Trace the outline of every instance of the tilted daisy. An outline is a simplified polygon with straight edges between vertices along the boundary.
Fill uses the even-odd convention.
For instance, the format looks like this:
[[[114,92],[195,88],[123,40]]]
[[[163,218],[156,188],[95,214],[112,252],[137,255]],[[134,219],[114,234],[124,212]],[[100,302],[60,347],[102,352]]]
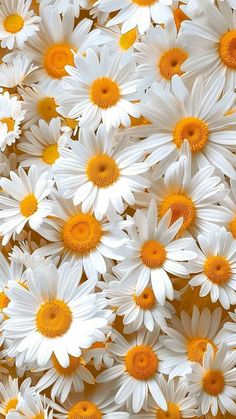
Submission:
[[[43,5],[50,5],[54,7],[59,13],[65,14],[72,5],[72,9],[75,17],[77,18],[79,17],[81,8],[83,9],[87,9],[92,5],[95,0],[40,0],[40,4]]]
[[[229,192],[224,198],[221,202],[221,205],[226,207],[230,214],[230,219],[228,224],[226,228],[230,231],[234,238],[235,240],[236,238],[236,181],[231,179],[230,180],[230,188]]]
[[[171,209],[158,221],[156,204],[153,200],[148,209],[146,214],[140,210],[137,210],[134,216],[134,224],[128,227],[130,239],[129,245],[130,255],[113,269],[122,277],[121,286],[125,289],[127,285],[136,281],[136,292],[138,297],[142,294],[150,281],[156,299],[159,304],[164,305],[166,298],[173,300],[174,296],[173,284],[168,274],[171,274],[185,278],[188,278],[188,270],[185,261],[195,259],[197,255],[193,250],[194,240],[191,238],[185,238],[174,240],[182,225],[182,218],[178,219],[171,226]]]
[[[119,56],[110,56],[109,49],[105,45],[101,50],[100,56],[93,50],[89,48],[86,52],[86,56],[82,57],[78,53],[75,57],[75,68],[68,66],[66,70],[69,76],[65,77],[64,89],[63,93],[58,97],[59,105],[58,112],[67,117],[79,119],[80,126],[92,129],[96,129],[101,121],[106,125],[107,130],[112,127],[118,128],[121,124],[126,127],[130,125],[130,116],[139,117],[139,112],[137,108],[137,104],[132,102],[138,99],[136,83],[133,73],[133,63],[130,62],[125,65],[121,65]]]
[[[222,342],[223,340],[226,344],[234,349],[236,344],[236,310],[233,311],[235,312],[228,312],[231,321],[225,323],[222,332]]]
[[[158,23],[165,23],[172,15],[170,6],[172,5],[172,0],[123,0],[119,2],[114,2],[110,0],[98,0],[96,4],[101,11],[109,13],[119,11],[113,18],[108,21],[107,25],[108,27],[117,24],[122,23],[122,34],[137,26],[139,31],[142,33],[146,31],[150,26],[151,22]]]
[[[0,412],[4,417],[8,417],[11,411],[16,411],[20,399],[24,394],[30,387],[31,379],[29,378],[25,379],[19,386],[18,378],[13,379],[10,375],[3,380],[1,378],[0,387]]]
[[[163,346],[160,350],[159,356],[162,361],[162,372],[169,375],[170,379],[176,376],[184,376],[192,371],[192,363],[197,362],[201,364],[208,344],[210,344],[214,350],[215,353],[222,342],[221,327],[221,320],[222,310],[218,307],[211,313],[209,308],[204,308],[201,313],[195,304],[193,307],[192,317],[186,312],[182,310],[180,319],[175,317],[171,321],[169,326],[164,329],[166,335],[164,335],[160,338]]]
[[[0,65],[0,71],[1,75],[0,86],[7,90],[11,92],[17,93],[17,87],[29,83],[32,75],[35,69],[37,68],[26,55],[20,54],[16,54],[18,55],[13,55],[10,59]]]
[[[34,11],[29,9],[31,5],[31,0],[1,0],[0,21],[0,36],[1,44],[2,48],[7,48],[12,50],[14,46],[18,48],[23,48],[26,40],[30,38],[37,31],[39,31],[38,23],[40,22],[40,18],[34,14]]]
[[[28,175],[21,166],[18,170],[18,174],[12,170],[10,173],[10,179],[6,178],[1,178],[0,184],[5,192],[0,195],[0,216],[1,222],[0,229],[0,233],[3,237],[3,246],[7,243],[12,235],[20,233],[28,221],[30,226],[30,227],[35,230],[39,227],[45,217],[52,213],[52,202],[46,198],[51,192],[54,181],[50,179],[48,172],[40,173],[35,165],[29,169]]]
[[[109,341],[110,337],[109,339],[110,330],[109,331],[104,342],[100,341],[93,343],[92,346],[84,351],[83,356],[86,363],[90,365],[94,366],[95,370],[100,371],[102,367],[109,368],[113,365],[114,361],[114,359],[112,355],[108,352],[106,346]],[[110,329],[110,326],[108,326],[109,328]]]
[[[115,25],[109,28],[100,27],[101,33],[104,34],[106,40],[105,44],[109,47],[110,51],[115,54],[120,56],[121,60],[120,59],[121,64],[125,64],[134,58],[134,45],[138,38],[138,32],[136,28],[134,28],[129,31],[125,33],[122,33],[119,25]]]
[[[6,290],[7,290],[10,284],[10,281],[16,281],[22,285],[24,286],[26,281],[26,279],[24,276],[23,268],[23,264],[21,263],[9,262],[4,256],[1,252],[0,254],[0,310],[1,314],[2,312],[8,305],[10,300],[9,299],[6,294]],[[1,343],[1,339],[0,337],[0,341]]]
[[[187,376],[189,383],[189,392],[191,396],[197,398],[199,406],[197,412],[198,416],[202,414],[204,415],[211,411],[214,416],[220,411],[224,414],[227,412],[234,415],[236,414],[236,405],[235,401],[236,397],[236,390],[235,386],[236,374],[236,370],[235,366],[236,360],[236,356],[235,351],[229,351],[225,345],[222,345],[215,355],[213,348],[209,345],[203,359],[203,367],[197,363],[192,365],[193,372]]]
[[[200,293],[201,298],[209,293],[213,303],[219,300],[220,304],[226,309],[229,309],[231,304],[236,304],[236,278],[235,274],[236,262],[236,244],[230,232],[228,232],[223,228],[218,228],[206,235],[198,235],[199,251],[198,258],[188,264],[191,272],[198,273],[193,276],[189,283],[192,286],[201,286]]]
[[[235,117],[226,114],[233,104],[235,99],[235,93],[231,91],[222,96],[222,91],[224,84],[224,78],[221,76],[213,80],[211,77],[207,80],[199,76],[195,80],[191,91],[187,89],[182,80],[179,76],[175,75],[172,79],[172,86],[173,94],[164,90],[158,85],[154,88],[154,92],[150,92],[147,99],[140,107],[142,115],[148,119],[151,123],[143,128],[132,128],[134,134],[139,137],[144,135],[147,138],[139,143],[139,147],[151,154],[147,157],[147,162],[151,164],[159,163],[159,174],[162,175],[171,163],[175,161],[181,150],[184,140],[189,142],[191,150],[193,164],[200,168],[204,165],[211,164],[228,176],[236,179],[236,162],[233,152],[235,149],[235,130],[233,126],[235,122]]]
[[[1,151],[5,150],[6,146],[15,143],[15,140],[19,138],[21,132],[20,125],[24,118],[25,112],[22,108],[22,104],[17,98],[16,96],[10,97],[9,92],[5,92],[4,94],[0,94],[0,147]]]
[[[165,410],[167,409],[167,403],[158,383],[159,368],[158,347],[158,335],[157,331],[150,333],[145,333],[141,331],[128,341],[121,335],[118,332],[114,333],[114,342],[109,344],[108,348],[116,359],[116,365],[100,373],[97,378],[97,382],[101,383],[113,381],[113,388],[119,388],[114,399],[116,403],[124,403],[128,402],[134,413],[138,413],[147,403],[148,394],[151,394],[153,398],[159,407]]]
[[[125,203],[131,205],[135,204],[134,192],[143,191],[150,184],[148,179],[141,175],[148,171],[149,167],[146,163],[142,161],[144,159],[143,152],[125,139],[116,145],[113,130],[107,133],[103,125],[100,125],[96,135],[92,132],[88,131],[84,129],[81,134],[79,142],[69,141],[70,148],[59,147],[60,158],[55,162],[54,169],[54,175],[59,192],[66,198],[72,198],[75,205],[82,204],[82,208],[83,212],[94,211],[96,218],[100,219],[113,208],[119,213],[123,213],[125,208]]]
[[[95,285],[94,279],[88,280],[79,286],[82,272],[80,264],[76,264],[72,267],[70,263],[66,262],[57,269],[53,264],[47,267],[38,268],[34,271],[29,272],[27,280],[28,287],[27,289],[16,283],[12,283],[7,295],[11,300],[5,312],[8,317],[4,325],[4,335],[14,343],[8,353],[24,353],[26,362],[37,362],[39,366],[46,365],[53,353],[60,366],[64,368],[70,367],[70,356],[80,357],[82,348],[90,347],[94,341],[105,338],[101,328],[107,325],[106,318],[108,311],[104,309],[105,304],[98,294],[92,293]]]
[[[48,398],[46,403],[39,393],[35,392],[35,390],[29,387],[20,398],[19,402],[17,406],[17,411],[10,411],[7,416],[7,419],[53,419],[53,412],[50,406],[50,401],[48,404]]]

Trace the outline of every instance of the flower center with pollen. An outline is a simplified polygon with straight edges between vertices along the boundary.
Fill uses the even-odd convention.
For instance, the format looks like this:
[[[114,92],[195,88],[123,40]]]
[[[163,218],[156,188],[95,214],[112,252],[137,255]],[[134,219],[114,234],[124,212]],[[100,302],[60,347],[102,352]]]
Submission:
[[[210,343],[214,351],[214,354],[217,350],[217,348],[215,345],[210,339],[204,338],[192,338],[194,339],[189,339],[187,343],[187,353],[189,361],[193,362],[197,362],[201,364],[202,364],[203,358],[205,353],[207,349],[207,345]]]
[[[225,65],[226,66],[233,69],[236,69],[236,30],[234,29],[227,32],[221,37],[219,45],[219,54],[222,61]]]
[[[210,395],[215,396],[223,392],[225,384],[224,376],[223,375],[221,371],[217,370],[208,370],[203,377],[202,384],[204,391]]]
[[[62,235],[65,247],[69,250],[75,252],[82,254],[87,253],[96,248],[96,247],[99,242],[102,235],[101,225],[92,214],[85,214],[81,213],[71,217],[65,224],[63,228]]]
[[[42,119],[48,121],[58,116],[58,114],[56,110],[57,105],[54,99],[55,98],[47,97],[46,97],[38,101],[38,112]]]
[[[101,77],[103,78],[96,79],[92,84],[90,88],[90,97],[92,102],[99,107],[103,109],[106,109],[110,107],[115,106],[120,99],[120,89],[117,83],[111,79],[106,77]]]
[[[154,5],[157,1],[158,0],[133,0],[131,1],[139,6],[146,7]]]
[[[102,419],[102,415],[101,413],[94,403],[87,401],[81,401],[77,403],[69,410],[68,417],[68,419]]]
[[[16,33],[20,31],[23,27],[24,25],[24,20],[20,15],[14,14],[9,16],[4,20],[4,22],[3,23],[6,31],[10,33]]]
[[[74,58],[71,45],[65,44],[54,44],[48,48],[45,54],[44,59],[44,67],[46,71],[51,77],[56,79],[60,79],[68,74],[65,69],[66,65],[74,66]]]
[[[188,140],[190,147],[192,152],[198,152],[204,149],[208,139],[209,133],[208,127],[206,123],[200,119],[195,117],[187,117],[180,120],[176,125],[174,129],[173,134],[174,141],[177,147],[180,149],[185,139]]]
[[[229,224],[229,229],[234,238],[236,238],[236,215],[231,221]]]
[[[32,419],[44,419],[45,417],[44,413],[42,412],[43,413],[38,413],[35,417],[34,415]]]
[[[147,287],[144,290],[139,296],[134,295],[134,297],[133,297],[136,304],[137,305],[141,308],[145,310],[151,309],[155,306],[156,300],[154,293],[152,289]]]
[[[105,154],[101,154],[91,158],[88,162],[86,169],[86,172],[89,180],[95,185],[101,188],[105,188],[111,185],[117,181],[119,177],[120,172],[115,160],[109,156]]]
[[[171,403],[168,403],[168,407],[167,411],[161,410],[163,409],[158,408],[156,412],[156,419],[181,419],[182,417],[181,413],[177,404],[173,403],[169,402]]]
[[[15,122],[12,118],[4,118],[0,120],[0,122],[7,125],[7,131],[10,132],[14,130]]]
[[[54,354],[52,356],[52,360],[54,368],[56,369],[59,374],[69,376],[81,365],[81,359],[80,357],[76,357],[69,355],[69,366],[65,368],[62,367],[58,361]]]
[[[193,223],[195,219],[196,213],[195,205],[192,200],[188,197],[182,194],[174,194],[165,198],[160,205],[159,210],[160,217],[162,217],[170,208],[172,212],[171,224],[181,217],[183,218],[183,223],[180,229],[180,233],[181,232],[189,228]]]
[[[158,66],[161,74],[164,79],[170,80],[176,74],[180,76],[184,73],[181,71],[181,67],[184,62],[188,57],[188,55],[185,51],[180,48],[173,48],[163,53],[163,54],[158,62]]]
[[[155,240],[151,240],[146,242],[145,242],[141,250],[141,258],[144,264],[149,267],[152,268],[156,268],[161,266],[165,260],[166,256],[166,252],[164,247],[162,244]]]
[[[1,310],[7,307],[9,303],[10,300],[9,299],[4,292],[0,292],[0,310]]]
[[[208,279],[214,283],[220,285],[227,283],[231,276],[231,267],[229,263],[225,257],[223,256],[211,256],[206,259],[204,266],[204,272]]]
[[[127,50],[133,45],[137,38],[137,32],[136,28],[134,28],[129,31],[121,35],[119,39],[119,44],[121,48],[122,49],[126,51]]]
[[[58,146],[57,144],[52,144],[54,145],[47,146],[44,150],[42,156],[43,161],[47,164],[50,165],[54,164],[55,162],[58,158],[59,157]]]
[[[27,195],[20,203],[20,210],[21,214],[25,217],[29,217],[34,214],[37,210],[38,204],[36,197],[35,198],[34,194],[29,194],[31,195]]]
[[[12,398],[14,399],[10,399],[7,403],[5,409],[5,414],[7,414],[10,410],[15,409],[16,409],[18,403],[18,399],[16,398]]]
[[[159,360],[153,350],[148,346],[143,345],[139,345],[132,348],[127,352],[125,359],[126,370],[129,374],[131,376],[139,380],[147,380],[151,378],[156,374]]]
[[[60,300],[55,299],[42,304],[41,305],[36,315],[36,325],[39,332],[44,336],[51,338],[61,336],[66,333],[70,326],[72,321],[72,317],[71,310],[65,302]]]

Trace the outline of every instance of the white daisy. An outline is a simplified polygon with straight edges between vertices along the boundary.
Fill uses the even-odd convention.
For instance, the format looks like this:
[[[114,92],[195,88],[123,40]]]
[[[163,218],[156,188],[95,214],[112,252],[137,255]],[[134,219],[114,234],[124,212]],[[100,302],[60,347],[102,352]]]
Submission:
[[[49,5],[53,6],[58,12],[63,14],[63,15],[72,7],[73,12],[75,17],[78,18],[80,14],[81,7],[84,9],[88,9],[92,4],[93,0],[39,0],[40,2],[40,6]]]
[[[14,282],[8,292],[8,296],[11,300],[5,312],[8,317],[4,325],[4,335],[13,342],[9,356],[23,352],[26,362],[37,362],[39,366],[46,365],[53,353],[61,366],[65,368],[69,367],[70,361],[69,355],[76,357],[81,356],[81,348],[90,347],[93,342],[104,338],[102,329],[107,323],[106,317],[109,312],[103,309],[106,303],[95,293],[91,293],[95,287],[94,279],[87,280],[84,284],[79,285],[82,272],[81,265],[77,264],[73,266],[66,262],[57,269],[53,264],[47,267],[38,268],[34,271],[29,272],[27,280],[28,287],[27,289]]]
[[[27,389],[24,394],[20,396],[19,402],[17,406],[17,411],[12,412],[10,411],[7,416],[7,419],[53,419],[53,412],[50,408],[50,404],[45,403],[45,399],[42,400],[42,398],[40,394],[36,392],[32,389]],[[48,403],[48,398],[47,401]]]
[[[30,387],[31,379],[29,378],[25,379],[19,387],[18,378],[13,379],[9,374],[8,378],[1,379],[0,386],[0,413],[5,417],[10,417],[10,412],[12,411],[16,412],[20,399],[24,394]]]
[[[142,174],[148,171],[149,166],[143,162],[143,151],[128,143],[125,139],[114,146],[115,139],[113,130],[107,133],[103,125],[100,125],[96,135],[92,132],[83,129],[79,142],[69,141],[70,148],[59,148],[60,158],[55,162],[54,169],[54,175],[59,192],[66,198],[72,198],[75,205],[82,203],[82,208],[83,212],[94,211],[96,218],[100,219],[113,208],[119,213],[123,213],[125,208],[124,203],[131,205],[135,205],[135,200],[133,192],[142,191],[151,184]]]
[[[130,116],[139,117],[139,112],[137,108],[137,104],[131,102],[138,99],[135,79],[132,71],[134,63],[130,62],[125,65],[121,65],[119,56],[110,56],[108,47],[104,46],[101,50],[100,57],[93,49],[88,49],[85,57],[81,57],[78,53],[75,57],[75,68],[70,66],[66,67],[69,76],[65,78],[64,89],[63,93],[58,97],[59,105],[58,112],[67,117],[79,119],[80,126],[92,129],[96,129],[101,121],[106,125],[107,130],[113,126],[117,128],[121,125],[126,126],[130,126]]]
[[[0,19],[0,36],[1,44],[2,48],[7,48],[12,50],[14,46],[18,48],[23,48],[26,40],[31,37],[37,31],[39,31],[38,23],[40,22],[40,18],[34,14],[34,11],[29,9],[31,5],[31,0],[1,0]]]
[[[32,74],[37,67],[36,67],[26,55],[18,54],[13,56],[8,60],[0,65],[0,74],[1,72],[0,86],[10,91],[15,90],[16,94],[16,87],[21,86],[30,82],[31,80]]]
[[[220,304],[226,309],[229,309],[231,304],[236,304],[236,244],[231,234],[223,228],[216,228],[215,231],[211,231],[208,235],[199,235],[198,238],[200,249],[198,249],[198,258],[193,261],[189,262],[189,270],[198,274],[193,276],[189,283],[192,286],[201,286],[200,292],[200,296],[203,297],[209,293],[213,303],[219,300]]]
[[[222,332],[222,341],[226,343],[226,344],[234,349],[236,344],[236,311],[235,309],[233,313],[229,312],[228,313],[228,314],[233,322],[232,321],[228,322],[225,323]]]
[[[120,56],[120,61],[122,65],[130,61],[134,58],[134,45],[138,38],[138,32],[136,28],[134,28],[127,32],[122,34],[120,27],[116,25],[109,28],[100,27],[101,32],[105,37],[106,41],[105,43],[109,48],[111,52],[115,54]]]
[[[109,343],[109,339],[110,329],[104,342],[99,341],[92,344],[92,346],[84,351],[83,356],[86,363],[91,365],[94,366],[95,370],[99,371],[104,367],[109,368],[113,365],[114,361],[114,359],[112,355],[107,351],[107,343]]]
[[[173,300],[174,296],[173,285],[168,273],[185,278],[188,278],[188,269],[185,261],[195,259],[197,255],[192,249],[195,241],[191,238],[174,239],[181,227],[183,219],[179,218],[170,227],[171,217],[171,209],[158,221],[156,204],[153,200],[148,209],[146,214],[138,209],[134,216],[134,224],[128,227],[130,239],[129,245],[130,255],[122,262],[113,269],[122,277],[121,285],[125,290],[127,285],[132,284],[134,280],[136,283],[136,292],[138,297],[148,285],[151,280],[151,285],[157,301],[159,304],[164,305],[166,298]]]
[[[0,147],[1,151],[5,150],[6,146],[15,143],[15,140],[19,138],[21,132],[20,125],[24,118],[25,112],[22,108],[21,102],[17,98],[16,96],[10,97],[9,92],[5,92],[4,94],[0,94]]]
[[[230,231],[234,238],[235,240],[236,238],[236,181],[231,179],[230,180],[230,188],[229,192],[220,203],[221,203],[221,205],[226,207],[230,214],[230,219],[228,224],[226,228]]]

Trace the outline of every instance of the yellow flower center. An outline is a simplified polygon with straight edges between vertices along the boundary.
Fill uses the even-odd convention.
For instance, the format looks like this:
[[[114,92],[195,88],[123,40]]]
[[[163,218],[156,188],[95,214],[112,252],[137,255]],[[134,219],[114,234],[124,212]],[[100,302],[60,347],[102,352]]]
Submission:
[[[92,349],[104,349],[105,347],[105,343],[103,342],[96,341],[98,342],[94,342],[91,346]]]
[[[54,164],[55,162],[59,157],[58,146],[57,144],[52,144],[54,145],[47,146],[44,150],[42,156],[43,161],[47,164],[50,165]]]
[[[9,303],[10,300],[9,299],[5,294],[4,292],[0,292],[0,310],[1,310],[7,307]]]
[[[149,346],[143,345],[139,345],[132,348],[127,352],[125,359],[126,370],[128,374],[136,379],[141,380],[147,380],[151,378],[156,374],[159,360],[154,352]]]
[[[161,410],[163,409],[158,408],[156,412],[156,419],[182,419],[182,417],[181,413],[177,404],[173,403],[169,402],[171,403],[168,403],[168,409],[167,411]]]
[[[82,213],[71,217],[65,224],[63,228],[62,235],[65,247],[69,250],[80,254],[87,253],[96,248],[96,247],[99,242],[102,235],[101,225],[97,219],[91,214],[82,214]]]
[[[207,344],[211,344],[212,347],[215,353],[217,351],[217,347],[215,345],[210,339],[204,338],[192,338],[194,339],[189,339],[187,343],[187,349],[188,357],[189,361],[196,362],[202,364],[203,358],[205,353],[207,349]]]
[[[192,200],[188,197],[184,195],[180,194],[174,194],[165,198],[160,205],[159,210],[160,217],[162,217],[170,208],[172,212],[171,224],[181,217],[183,218],[183,223],[179,231],[182,232],[190,227],[193,223],[195,219],[196,215],[196,211],[195,206]]]
[[[155,240],[151,240],[146,242],[145,242],[141,250],[141,256],[143,263],[147,266],[151,268],[156,268],[161,266],[165,260],[166,256],[166,252],[164,247],[162,244]]]
[[[94,403],[87,401],[81,401],[77,403],[70,409],[70,410],[68,414],[68,419],[102,419],[102,415],[101,413]]]
[[[210,395],[215,396],[223,392],[225,384],[225,380],[223,375],[221,371],[217,370],[208,370],[203,377],[202,384],[203,390]]]
[[[53,97],[46,97],[38,101],[38,112],[41,118],[47,121],[48,121],[58,116],[58,114],[56,110],[57,105]]]
[[[180,120],[175,127],[173,133],[174,141],[177,147],[181,148],[182,144],[185,139],[188,140],[192,152],[197,152],[203,150],[206,144],[208,139],[209,133],[208,127],[206,123],[200,119],[195,117],[187,117]]]
[[[4,125],[4,122],[7,126],[8,133],[9,132],[10,132],[14,130],[15,122],[12,118],[4,118],[0,120],[0,123],[1,121]]]
[[[184,62],[188,57],[188,55],[183,49],[179,48],[173,48],[165,52],[161,57],[158,63],[158,66],[161,74],[164,79],[170,80],[176,74],[180,76],[184,73],[181,71],[181,67]]]
[[[65,69],[66,65],[74,66],[74,57],[72,51],[72,47],[67,44],[54,44],[48,48],[45,54],[44,59],[44,67],[46,71],[51,77],[56,79],[60,79],[68,74]]]
[[[139,6],[144,7],[148,7],[153,5],[159,0],[133,0],[131,1]]]
[[[236,215],[231,221],[229,224],[229,229],[235,239],[236,237]]]
[[[148,125],[150,124],[150,120],[149,122],[145,117],[141,116],[138,118],[132,117],[132,116],[130,117],[131,121],[131,126],[139,126]]]
[[[178,7],[179,8],[176,8],[173,12],[174,19],[177,30],[178,32],[180,28],[183,21],[185,20],[189,20],[189,19],[182,10]]]
[[[138,296],[134,295],[134,300],[138,306],[145,310],[152,309],[154,306],[156,302],[156,299],[154,293],[152,289],[147,287],[144,290],[141,294],[142,295]]]
[[[122,49],[126,51],[127,50],[133,45],[137,38],[137,32],[136,28],[134,28],[129,31],[121,35],[119,39],[119,44],[121,48]]]
[[[37,329],[42,335],[50,338],[54,338],[62,335],[66,333],[70,326],[72,321],[72,317],[71,310],[65,302],[60,300],[55,299],[42,304],[39,309],[36,316],[36,323]]]
[[[111,185],[117,181],[119,177],[120,172],[115,160],[109,156],[105,154],[101,154],[91,158],[88,162],[86,169],[87,176],[90,181],[95,185],[101,188],[105,188]]]
[[[80,366],[81,362],[80,363],[81,359],[80,357],[75,357],[70,355],[69,358],[70,362],[68,367],[64,368],[61,366],[54,354],[52,356],[52,360],[54,367],[57,371],[59,374],[69,376]]]
[[[120,99],[120,89],[117,83],[115,82],[111,79],[106,77],[101,77],[103,78],[96,79],[92,84],[90,88],[90,97],[92,102],[99,107],[103,109],[106,109],[110,107],[115,106]]]
[[[33,417],[32,419],[44,419],[45,417],[44,413],[42,413],[44,412],[40,413]]]
[[[12,398],[14,399],[10,399],[7,403],[5,409],[5,413],[7,414],[10,410],[15,409],[16,409],[17,403],[18,405],[18,399],[16,398]]]
[[[221,37],[219,45],[219,54],[222,61],[227,67],[234,69],[236,69],[236,30],[234,29],[227,32]]]
[[[229,263],[227,259],[223,256],[211,256],[206,259],[204,266],[204,272],[208,279],[214,283],[220,285],[227,283],[231,276],[231,268]]]
[[[5,30],[10,33],[16,33],[20,31],[23,28],[24,24],[24,19],[19,15],[15,14],[14,16],[14,14],[9,16],[5,19],[4,24]]]
[[[73,130],[77,127],[78,123],[79,122],[75,120],[70,118],[65,118],[66,124]]]
[[[36,197],[35,198],[34,194],[29,194],[31,195],[27,195],[20,203],[20,210],[21,214],[25,217],[29,217],[34,214],[37,210],[38,204]]]

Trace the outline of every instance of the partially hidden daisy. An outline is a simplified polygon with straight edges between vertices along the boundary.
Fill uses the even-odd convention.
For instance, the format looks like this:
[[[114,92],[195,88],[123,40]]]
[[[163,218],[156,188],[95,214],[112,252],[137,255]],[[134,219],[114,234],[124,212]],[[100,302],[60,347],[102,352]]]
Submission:
[[[137,45],[135,44],[139,37],[139,35],[136,27],[132,29],[125,33],[122,33],[119,25],[115,25],[109,28],[99,27],[101,31],[102,35],[104,35],[106,41],[105,43],[109,48],[112,53],[120,56],[121,60],[120,59],[121,64],[125,64],[130,61],[134,58],[134,51]]]
[[[27,388],[23,394],[20,394],[19,401],[17,406],[17,410],[14,411],[10,410],[7,416],[7,419],[53,419],[53,411],[50,407],[50,403],[49,399],[45,400],[41,395],[32,388]]]
[[[25,379],[19,386],[19,381],[17,377],[13,379],[10,375],[3,380],[1,378],[0,387],[0,413],[5,417],[10,417],[10,413],[16,412],[20,399],[26,391],[30,389],[31,379],[29,378]]]
[[[0,86],[6,90],[12,93],[17,93],[17,87],[30,83],[32,77],[35,69],[37,68],[26,55],[20,54],[14,54],[11,58],[11,55],[7,60],[5,57],[5,61],[0,66],[0,71],[1,75]]]
[[[22,108],[22,104],[17,98],[17,96],[10,96],[8,91],[0,95],[0,147],[1,151],[4,151],[6,147],[14,143],[19,138],[21,133],[21,129],[20,125],[24,118],[25,112]]]

